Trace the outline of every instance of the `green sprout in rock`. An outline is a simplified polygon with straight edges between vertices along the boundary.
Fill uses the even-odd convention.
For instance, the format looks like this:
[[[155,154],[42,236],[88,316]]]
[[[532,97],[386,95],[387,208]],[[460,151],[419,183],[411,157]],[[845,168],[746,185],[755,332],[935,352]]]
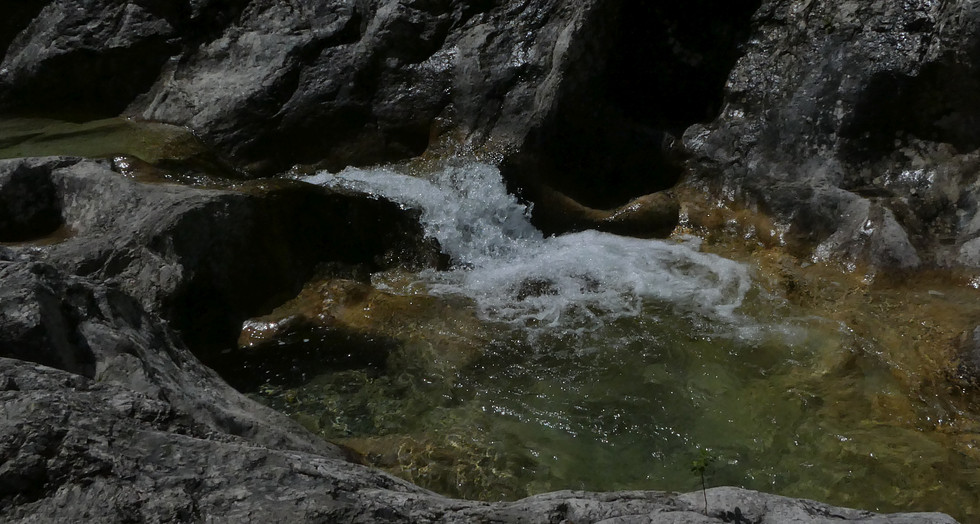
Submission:
[[[708,513],[708,508],[706,494],[705,473],[710,464],[714,462],[717,458],[706,449],[699,449],[699,457],[691,462],[691,471],[696,474],[700,475],[701,484],[705,507],[704,512],[706,516]]]

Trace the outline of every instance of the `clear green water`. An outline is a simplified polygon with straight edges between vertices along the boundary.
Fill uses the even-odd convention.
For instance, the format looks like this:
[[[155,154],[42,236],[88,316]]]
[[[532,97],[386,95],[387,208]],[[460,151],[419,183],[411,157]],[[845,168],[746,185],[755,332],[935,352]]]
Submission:
[[[743,233],[705,246],[682,234],[669,241],[645,241],[586,232],[545,239],[525,222],[526,210],[507,193],[494,167],[470,163],[409,177],[389,170],[353,170],[313,177],[314,182],[377,194],[423,210],[421,221],[459,265],[455,272],[410,274],[403,283],[375,274],[376,294],[359,302],[324,298],[324,303],[348,305],[328,312],[340,328],[399,341],[383,365],[324,373],[295,388],[271,382],[255,394],[326,438],[358,450],[368,462],[447,495],[488,500],[511,499],[557,489],[613,490],[638,489],[693,491],[701,487],[690,466],[703,450],[718,458],[707,471],[708,485],[734,485],[876,511],[943,511],[967,522],[980,519],[980,408],[978,390],[955,380],[957,337],[980,320],[980,287],[941,273],[932,280],[874,278],[806,265],[774,248],[752,247]],[[430,300],[452,300],[452,323],[445,312],[383,297],[427,293]],[[704,251],[740,258],[744,265]]]
[[[124,154],[132,155],[152,164],[161,160],[208,154],[208,150],[194,135],[184,128],[167,124],[137,121],[123,118],[111,118],[80,123],[34,118],[0,118],[0,158],[37,157],[53,155],[62,155],[103,158]]]
[[[557,489],[615,490],[626,489],[698,490],[700,481],[689,469],[702,448],[719,458],[708,470],[708,485],[734,485],[880,511],[941,510],[968,521],[980,514],[980,454],[974,453],[979,430],[968,421],[977,419],[961,399],[912,389],[873,342],[858,336],[839,322],[814,318],[792,318],[790,308],[759,295],[743,307],[766,319],[781,318],[779,323],[732,326],[674,311],[668,304],[646,304],[641,315],[618,320],[585,337],[537,336],[531,343],[523,333],[499,325],[487,330],[496,334],[478,358],[453,369],[427,365],[425,337],[410,342],[381,369],[348,370],[325,374],[292,391],[269,386],[260,397],[325,436],[365,453],[368,461],[434,490],[454,496],[491,500],[510,499]]]

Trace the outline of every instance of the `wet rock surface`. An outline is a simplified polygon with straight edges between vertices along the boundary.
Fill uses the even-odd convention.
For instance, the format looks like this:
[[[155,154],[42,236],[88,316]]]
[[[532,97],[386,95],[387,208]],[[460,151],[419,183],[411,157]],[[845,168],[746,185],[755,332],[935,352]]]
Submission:
[[[647,195],[675,184],[687,169],[691,186],[762,209],[787,224],[801,256],[909,268],[927,265],[980,267],[977,167],[979,9],[972,3],[790,0],[737,3],[737,15],[710,15],[697,1],[688,8],[642,7],[614,0],[509,2],[204,0],[191,2],[40,0],[8,5],[0,24],[0,113],[92,117],[127,115],[187,126],[250,175],[268,175],[302,162],[332,169],[409,158],[431,149],[459,147],[500,160],[522,151],[545,164],[504,172],[516,185],[541,183],[570,198],[573,225],[646,236],[677,218],[676,205]],[[708,490],[708,515],[703,515],[700,494],[558,492],[497,505],[451,500],[346,461],[344,452],[319,440],[285,417],[242,397],[197,358],[233,344],[242,323],[295,295],[323,261],[368,268],[437,266],[445,262],[411,216],[388,202],[277,181],[214,189],[140,183],[113,171],[110,162],[60,158],[0,160],[0,358],[0,515],[10,521],[257,520],[388,522],[553,521],[596,522],[816,522],[834,519],[868,522],[952,522],[943,514],[879,515],[729,488]]]
[[[66,271],[98,280],[113,280],[122,290],[140,300],[146,308],[169,319],[191,345],[201,349],[233,344],[243,319],[267,311],[296,293],[320,263],[329,261],[358,265],[374,270],[399,265],[421,268],[441,262],[438,246],[424,238],[415,220],[392,204],[380,200],[331,192],[304,183],[285,181],[259,182],[229,190],[201,189],[169,184],[140,184],[111,171],[109,163],[65,158],[0,160],[0,173],[26,173],[34,179],[32,187],[50,187],[51,209],[60,209],[59,219],[71,233],[66,239],[39,250],[27,245],[16,248],[24,257],[46,260]],[[17,199],[19,186],[6,183],[4,194]]]
[[[207,1],[175,4],[59,1],[19,3],[0,29],[5,54],[0,67],[0,111],[35,114],[54,111],[101,115],[126,114],[188,126],[253,175],[270,174],[301,162],[336,169],[408,158],[454,143],[502,158],[518,152],[537,157],[544,166],[504,171],[517,185],[534,178],[590,208],[613,209],[639,196],[672,186],[687,169],[709,191],[759,207],[790,225],[801,255],[825,260],[833,257],[887,267],[978,266],[975,163],[977,110],[977,9],[973,4],[948,2],[744,1],[717,15],[698,3],[682,6],[639,6],[614,0],[580,2],[571,7],[561,2],[335,2]]]
[[[753,33],[727,83],[724,109],[714,122],[686,129],[684,143],[694,156],[689,165],[721,196],[746,201],[780,218],[792,227],[792,234],[802,241],[802,254],[821,260],[837,259],[894,268],[962,265],[976,267],[974,217],[976,209],[976,114],[977,29],[980,13],[974,4],[923,1],[902,3],[833,1],[801,2],[765,1],[753,20]]]
[[[963,386],[969,388],[975,388],[980,387],[980,327],[976,327],[971,330],[962,333],[958,341],[958,354],[959,360],[957,368],[956,379]]]
[[[553,1],[525,5],[484,2],[461,4],[449,2],[273,2],[263,1],[166,3],[154,2],[84,2],[62,0],[48,2],[29,24],[11,20],[6,32],[12,35],[0,71],[0,109],[31,113],[72,109],[111,117],[129,105],[128,114],[187,125],[242,162],[262,172],[296,163],[325,160],[327,165],[338,166],[406,158],[423,152],[442,121],[480,136],[479,143],[492,136],[516,145],[528,129],[527,112],[547,113],[573,56],[582,44],[573,36],[583,31],[598,2],[587,2],[572,9]],[[85,83],[68,85],[56,78],[83,78]]]
[[[137,183],[109,170],[108,163],[63,157],[0,161],[0,173],[28,173],[39,187],[52,186],[59,217],[71,234],[38,242],[9,243],[0,253],[0,354],[61,369],[92,379],[119,382],[137,391],[163,399],[215,430],[253,437],[261,444],[297,446],[309,450],[330,450],[323,442],[281,428],[298,428],[283,417],[244,398],[203,365],[184,345],[189,339],[202,354],[226,337],[232,344],[242,321],[299,287],[320,262],[336,259],[373,266],[421,263],[436,250],[430,243],[412,244],[412,230],[419,241],[416,222],[385,202],[327,193],[316,187],[295,183],[273,188],[253,187],[243,190],[209,190],[173,185]],[[375,223],[385,231],[366,239],[331,235],[304,221],[330,213],[365,232]],[[342,232],[336,221],[315,223]],[[238,227],[215,228],[224,220],[234,221]],[[5,184],[0,196],[20,190]],[[357,201],[366,203],[358,222]]]
[[[593,230],[640,238],[663,238],[669,236],[679,221],[679,205],[676,199],[668,192],[653,193],[635,198],[623,205],[610,210],[596,209],[585,206],[566,195],[544,185],[538,185],[529,200],[534,203],[535,211],[532,217],[533,223],[546,234],[559,234],[572,231]]]
[[[269,174],[298,163],[317,163],[331,169],[411,158],[437,144],[462,144],[465,149],[508,155],[519,149],[557,160],[562,176],[546,182],[591,207],[609,208],[675,183],[681,166],[666,150],[686,125],[709,117],[719,103],[722,85],[756,2],[738,2],[736,17],[719,16],[706,23],[702,7],[635,9],[631,3],[614,0],[580,2],[572,6],[562,2],[336,2],[332,3],[247,1],[164,4],[157,2],[85,2],[61,0],[46,3],[29,24],[9,21],[10,42],[0,67],[0,112],[34,114],[66,112],[112,117],[124,109],[127,115],[188,126],[253,174]],[[693,104],[683,103],[690,88],[702,93]],[[53,79],[83,77],[84,82],[58,82]],[[661,96],[649,98],[648,85]]]

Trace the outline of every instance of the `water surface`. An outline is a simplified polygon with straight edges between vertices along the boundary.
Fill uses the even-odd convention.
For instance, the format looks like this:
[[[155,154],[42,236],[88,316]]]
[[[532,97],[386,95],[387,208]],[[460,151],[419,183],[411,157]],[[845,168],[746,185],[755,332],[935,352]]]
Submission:
[[[379,293],[444,301],[460,314],[448,323],[445,314],[406,306],[392,336],[400,343],[383,366],[337,370],[288,389],[271,381],[256,394],[325,437],[359,450],[370,462],[434,490],[456,496],[498,501],[556,489],[618,490],[625,489],[695,490],[701,482],[689,469],[702,449],[718,459],[707,472],[709,485],[735,485],[879,511],[940,510],[965,520],[980,517],[980,432],[976,395],[949,378],[956,332],[977,317],[977,291],[953,279],[874,286],[853,275],[818,274],[798,268],[790,277],[747,255],[737,261],[707,252],[699,239],[683,234],[667,240],[639,240],[589,231],[545,239],[527,221],[528,210],[506,192],[495,167],[465,163],[414,176],[390,169],[351,170],[307,178],[312,183],[350,188],[391,199],[421,211],[424,225],[454,260],[452,271],[378,274],[372,280]],[[382,317],[364,305],[364,321]]]

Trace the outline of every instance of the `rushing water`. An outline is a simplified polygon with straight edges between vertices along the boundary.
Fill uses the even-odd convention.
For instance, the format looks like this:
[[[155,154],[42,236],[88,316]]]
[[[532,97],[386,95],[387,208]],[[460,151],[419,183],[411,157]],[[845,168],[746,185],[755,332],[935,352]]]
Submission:
[[[906,343],[875,334],[876,325],[805,311],[760,283],[752,266],[701,251],[699,239],[640,240],[587,231],[546,239],[528,223],[528,210],[506,192],[497,169],[473,162],[415,177],[384,169],[352,170],[306,178],[309,182],[363,191],[421,211],[424,227],[453,259],[454,269],[409,275],[375,275],[374,287],[389,295],[425,294],[473,316],[474,328],[446,322],[446,314],[419,311],[418,318],[398,324],[401,351],[389,356],[386,367],[337,370],[289,391],[270,383],[260,396],[327,437],[361,451],[371,462],[433,489],[453,495],[489,499],[514,498],[553,489],[699,489],[700,481],[689,469],[702,448],[719,459],[707,470],[710,485],[735,485],[877,510],[941,510],[966,519],[980,516],[976,494],[980,488],[980,431],[972,404],[931,380],[919,380],[914,365],[893,356]],[[448,365],[434,365],[456,346],[466,348]]]
[[[353,189],[387,198],[421,211],[426,233],[438,239],[443,250],[452,257],[457,270],[446,272],[427,272],[420,276],[427,282],[430,293],[437,295],[455,294],[471,297],[484,320],[505,322],[526,329],[531,333],[582,333],[594,330],[617,318],[639,316],[645,301],[667,302],[678,308],[730,320],[750,287],[748,268],[729,260],[699,252],[697,238],[679,242],[642,240],[589,231],[545,239],[529,222],[527,209],[507,192],[496,168],[481,163],[443,169],[424,179],[385,170],[347,170],[337,176],[326,174],[311,178],[310,182]]]

